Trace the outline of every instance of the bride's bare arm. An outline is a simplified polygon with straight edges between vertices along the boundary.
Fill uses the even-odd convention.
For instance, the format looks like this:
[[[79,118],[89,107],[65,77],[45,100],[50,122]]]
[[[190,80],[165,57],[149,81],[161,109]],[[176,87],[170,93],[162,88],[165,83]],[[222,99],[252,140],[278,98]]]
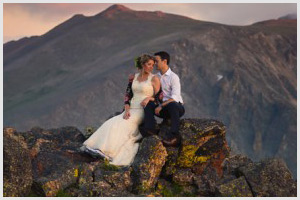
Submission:
[[[153,76],[151,81],[152,83],[153,88],[154,92],[154,95],[150,97],[146,97],[141,103],[141,104],[144,108],[148,103],[150,101],[155,101],[155,95],[159,92],[160,88],[160,81],[158,77],[157,76]]]
[[[160,84],[161,86],[160,81],[160,80],[155,74],[152,78],[152,83],[154,90],[154,95],[158,93],[160,89]]]
[[[152,98],[151,96],[151,101],[155,101],[155,97],[160,91],[161,83],[160,85],[160,80],[156,75],[152,77],[152,86],[153,84],[154,94]]]
[[[156,105],[158,105],[162,103],[163,101],[163,92],[161,86],[160,80],[156,75],[153,82],[154,91],[154,95],[153,100]]]

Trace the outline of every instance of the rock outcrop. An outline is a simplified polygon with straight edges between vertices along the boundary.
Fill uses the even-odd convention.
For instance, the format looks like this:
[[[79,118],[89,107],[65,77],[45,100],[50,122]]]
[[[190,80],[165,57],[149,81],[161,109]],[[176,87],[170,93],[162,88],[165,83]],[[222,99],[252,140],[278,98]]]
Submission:
[[[4,196],[61,196],[84,197],[97,196],[101,197],[114,196],[124,196],[128,197],[137,196],[216,196],[231,197],[238,196],[242,197],[261,196],[296,196],[296,181],[293,180],[290,172],[283,161],[278,159],[271,159],[259,162],[254,162],[244,155],[230,155],[230,150],[226,141],[226,128],[220,121],[205,119],[181,119],[180,131],[182,141],[179,147],[164,147],[161,141],[169,124],[160,125],[161,132],[156,136],[151,136],[143,139],[140,144],[139,150],[132,165],[128,167],[120,167],[109,164],[107,160],[96,159],[85,153],[80,152],[79,148],[86,138],[76,127],[67,127],[46,130],[36,127],[27,132],[18,132],[12,128],[4,128]]]
[[[272,197],[272,196],[281,197],[289,196],[291,194],[295,194],[297,190],[297,186],[293,180],[290,173],[287,169],[286,164],[281,160],[273,159],[269,159],[271,160],[266,160],[260,163],[250,163],[238,169],[238,172],[243,176],[244,176],[247,181],[252,189],[253,194],[256,196],[265,197],[265,196]]]
[[[166,160],[167,152],[160,139],[156,136],[152,136],[144,139],[141,144],[138,152],[132,165],[133,173],[132,177],[134,181],[134,191],[138,193],[143,193],[148,192],[155,187],[156,184]]]
[[[33,183],[32,172],[32,165],[28,148],[26,143],[23,138],[16,135],[16,130],[9,128],[4,129],[3,140],[4,151],[3,164],[3,175],[4,179],[3,192],[3,196],[8,196],[12,197],[23,196],[29,193],[31,189],[32,181]]]

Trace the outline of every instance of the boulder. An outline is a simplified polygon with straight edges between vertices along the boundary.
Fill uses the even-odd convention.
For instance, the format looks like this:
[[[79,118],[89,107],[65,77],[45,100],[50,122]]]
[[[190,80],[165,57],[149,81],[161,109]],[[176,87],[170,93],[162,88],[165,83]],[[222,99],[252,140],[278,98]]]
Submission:
[[[101,181],[105,181],[111,185],[111,186],[117,190],[124,190],[131,191],[132,189],[132,182],[130,174],[131,174],[131,168],[126,168],[124,169],[120,169],[115,171],[111,171],[100,169],[96,170],[94,174],[94,181],[96,182]]]
[[[181,122],[180,133],[182,137],[182,144],[179,150],[179,155],[177,161],[177,165],[181,167],[185,167],[193,168],[194,173],[200,174],[202,173],[203,165],[206,165],[206,163],[210,163],[217,171],[220,176],[222,175],[223,171],[221,165],[224,159],[229,156],[229,148],[226,141],[225,134],[226,133],[224,124],[220,122],[215,120],[197,119],[183,119]]]
[[[27,132],[15,132],[14,136],[24,138],[24,142],[28,145],[28,149],[32,164],[33,186],[32,188],[34,192],[41,196],[56,196],[57,192],[65,189],[69,186],[76,183],[78,180],[79,172],[84,162],[91,162],[95,160],[94,158],[80,152],[79,149],[85,139],[82,133],[76,127],[64,127],[57,129],[53,129],[45,130],[39,127],[35,127]]]
[[[166,179],[159,179],[156,187],[155,193],[153,193],[153,196],[162,197],[179,197],[196,196],[196,187],[193,185],[188,185],[182,186],[184,185],[178,185],[178,184],[171,181],[167,181]]]
[[[30,193],[31,187],[33,181],[32,174],[32,165],[29,152],[28,147],[23,137],[15,135],[16,130],[12,128],[4,128],[3,137],[3,197],[20,197],[28,195]]]
[[[90,182],[86,184],[81,185],[79,189],[81,190],[77,191],[79,193],[75,196],[84,197],[94,197],[96,196],[101,197],[105,197],[115,195],[115,194],[111,192],[112,187],[111,187],[110,183],[109,185],[106,181],[99,181],[95,182]]]
[[[166,160],[167,154],[166,148],[165,148],[160,140],[157,136],[149,136],[151,137],[144,138],[140,145],[138,152],[136,156],[132,165],[132,173],[131,177],[134,182],[133,185],[133,192],[141,194],[146,193],[153,189],[154,189],[156,183],[159,177]]]
[[[222,164],[225,158],[228,158],[230,150],[227,144],[225,136],[225,126],[220,122],[215,120],[203,119],[182,119],[180,122],[180,134],[182,138],[181,144],[179,148],[169,147],[167,148],[168,156],[166,164],[163,171],[165,176],[172,176],[172,174],[176,172],[176,169],[188,168],[193,170],[191,171],[197,175],[201,175],[207,166],[213,167],[217,172],[219,177],[221,177],[223,173],[223,169]],[[166,123],[161,127],[163,130],[167,129],[168,123]],[[162,135],[167,131],[161,131],[160,135],[162,138],[167,136]]]
[[[197,186],[198,190],[198,194],[201,196],[215,196],[216,191],[216,187],[217,187],[219,182],[222,180],[219,176],[218,173],[214,167],[208,165],[203,171],[201,175],[195,175],[194,178],[194,182]]]
[[[230,181],[224,184],[217,186],[217,190],[216,194],[217,196],[226,197],[253,197],[251,190],[244,176],[242,176],[238,178]]]
[[[179,148],[173,147],[166,147],[167,155],[166,162],[163,168],[162,172],[162,176],[169,177],[170,177],[176,172],[177,168],[177,161],[179,150]]]
[[[194,173],[192,173],[191,169],[187,169],[189,168],[185,169],[180,169],[176,170],[176,172],[174,173],[172,178],[173,182],[178,184],[179,185],[186,186],[184,185],[189,185],[193,184],[194,178]]]
[[[249,158],[244,155],[240,154],[232,154],[234,155],[230,155],[228,158],[224,159],[223,163],[222,164],[223,168],[224,176],[229,175],[229,176],[232,175],[239,176],[237,171],[239,167],[245,166],[251,163],[253,163],[253,161]]]
[[[251,188],[254,196],[265,197],[297,197],[297,186],[296,182],[292,179],[292,175],[288,168],[283,160],[279,159],[268,159],[258,163],[249,163],[248,165],[238,168],[238,173],[245,177]]]
[[[40,153],[34,161],[33,164],[33,168],[37,171],[34,171],[34,176],[33,189],[42,196],[47,196],[51,197],[55,196],[59,190],[63,190],[69,186],[76,183],[78,180],[78,174],[81,167],[79,163],[76,163],[62,155],[58,153],[52,152],[53,153],[46,152],[48,153]],[[51,160],[55,157],[55,161]]]
[[[104,196],[103,192],[106,191],[111,188],[111,185],[104,180],[94,180],[96,179],[95,175],[95,171],[99,169],[103,166],[104,162],[102,160],[89,163],[85,163],[81,171],[80,172],[79,180],[78,181],[78,189],[80,190],[76,190],[75,196],[79,196],[83,197],[84,196],[88,197],[97,196]]]
[[[120,167],[112,165],[106,160],[94,158],[79,150],[85,139],[82,133],[76,127],[67,127],[45,130],[37,126],[26,132],[18,132],[11,128],[4,129],[4,196],[25,196],[94,197],[142,196],[149,197],[153,196],[162,197],[172,196],[176,197],[183,196],[221,196],[228,197],[241,196],[245,197],[252,196],[296,196],[296,182],[292,178],[290,171],[282,160],[272,159],[264,161],[255,162],[243,155],[229,155],[229,150],[225,137],[225,127],[222,123],[215,120],[199,119],[182,119],[180,127],[180,133],[182,137],[182,143],[177,147],[164,147],[160,139],[168,137],[167,132],[170,124],[167,120],[159,126],[161,130],[158,136],[152,136],[143,138],[136,156],[130,167]]]
[[[98,196],[102,197],[117,196],[136,196],[130,192],[132,188],[132,183],[130,175],[131,171],[131,168],[122,168],[114,166],[109,164],[107,160],[103,162],[95,162],[92,164],[86,164],[84,168],[81,172],[79,180],[79,194],[76,196]]]

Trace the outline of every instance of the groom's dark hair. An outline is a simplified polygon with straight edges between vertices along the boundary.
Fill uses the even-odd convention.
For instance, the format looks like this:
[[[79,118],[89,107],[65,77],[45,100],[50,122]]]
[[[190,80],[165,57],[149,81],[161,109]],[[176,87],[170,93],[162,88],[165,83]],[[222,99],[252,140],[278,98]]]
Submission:
[[[165,60],[166,59],[167,60],[167,64],[171,63],[170,62],[170,56],[167,52],[163,51],[159,51],[161,52],[157,52],[153,55],[158,56],[160,56],[161,60]]]

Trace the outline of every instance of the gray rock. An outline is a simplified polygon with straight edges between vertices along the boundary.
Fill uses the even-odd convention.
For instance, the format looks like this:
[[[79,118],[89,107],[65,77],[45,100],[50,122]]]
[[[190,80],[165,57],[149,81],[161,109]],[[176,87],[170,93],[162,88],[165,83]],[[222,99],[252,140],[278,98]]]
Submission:
[[[3,197],[20,197],[28,195],[30,191],[33,180],[32,175],[32,166],[31,162],[30,155],[27,145],[23,137],[15,135],[16,130],[12,128],[4,128],[3,137]]]
[[[173,181],[174,182],[178,184],[183,186],[185,185],[189,185],[193,184],[194,176],[195,176],[194,173],[192,173],[191,169],[178,169],[173,175],[172,179]]]
[[[53,129],[45,130],[38,127],[34,127],[28,132],[18,132],[14,135],[25,138],[25,142],[29,144],[29,150],[32,164],[33,176],[33,186],[32,188],[34,192],[42,196],[56,196],[58,191],[62,191],[71,185],[77,183],[79,175],[84,163],[96,160],[85,154],[83,154],[78,150],[84,140],[83,134],[75,127],[64,127],[57,129]]]
[[[111,191],[110,194],[107,194],[111,189],[112,188],[110,184],[105,181],[98,181],[96,182],[89,182],[82,184],[81,183],[80,189],[78,192],[78,196],[83,197],[88,197],[103,196],[107,196],[112,195]]]
[[[232,174],[236,174],[236,172],[238,168],[249,164],[254,162],[249,158],[244,155],[240,154],[236,154],[238,155],[232,155],[225,159],[222,164],[224,172],[224,174],[230,175]]]
[[[221,181],[221,179],[218,174],[215,168],[209,166],[205,168],[205,169],[201,175],[195,175],[194,178],[194,182],[197,186],[198,190],[198,194],[201,196],[215,196],[217,186],[219,181]]]
[[[226,197],[251,197],[253,196],[250,188],[246,181],[244,176],[242,176],[238,178],[224,184],[217,186],[217,190],[216,192],[217,196]]]
[[[193,196],[197,196],[197,190],[195,186],[196,185],[179,185],[176,183],[168,181],[164,179],[159,179],[157,185],[156,190],[154,194],[155,196],[166,197],[184,197]]]
[[[94,175],[95,179],[93,180],[96,182],[104,180],[105,181],[111,185],[114,189],[121,191],[123,190],[124,191],[126,190],[131,191],[132,187],[132,182],[130,174],[131,174],[131,170],[129,169],[121,169],[117,171],[108,171],[101,169],[99,169],[95,171]]]
[[[179,149],[175,147],[167,147],[166,150],[168,155],[166,159],[166,162],[163,168],[162,175],[166,177],[171,176],[176,172],[177,161]]]
[[[257,163],[249,163],[248,165],[238,168],[238,172],[245,177],[251,188],[254,196],[267,197],[284,197],[297,196],[297,189],[296,182],[292,178],[291,172],[289,170],[283,160],[279,159],[270,159]]]
[[[130,193],[131,187],[132,187],[132,183],[130,175],[130,168],[119,168],[115,167],[115,168],[107,166],[108,164],[105,162],[95,162],[92,164],[86,164],[84,169],[82,171],[79,180],[79,190],[78,196],[98,196],[103,197],[126,196],[134,196],[134,194]]]
[[[35,177],[33,184],[33,186],[34,190],[42,196],[52,197],[56,196],[58,191],[63,190],[70,186],[71,185],[76,184],[78,180],[78,176],[77,174],[78,168],[71,168],[67,167],[69,168],[63,170],[62,172],[58,171],[55,172],[57,173],[52,173],[46,176]]]
[[[134,182],[133,186],[134,192],[141,193],[145,193],[153,189],[154,189],[156,183],[160,175],[162,168],[165,163],[167,155],[166,149],[160,140],[157,136],[153,136],[143,139],[138,152],[132,165],[132,179]]]
[[[252,162],[248,157],[241,155],[228,156],[229,151],[224,140],[225,131],[221,124],[214,120],[187,119],[182,121],[180,132],[183,136],[183,143],[179,148],[173,147],[164,147],[158,136],[152,136],[143,139],[137,154],[131,167],[124,168],[111,165],[106,160],[94,159],[78,150],[82,143],[81,133],[75,128],[69,127],[56,130],[52,129],[46,130],[36,127],[26,134],[17,132],[13,129],[4,129],[4,156],[10,159],[4,159],[4,187],[5,195],[16,196],[36,194],[40,196],[73,196],[82,197],[97,196],[101,197],[128,196],[165,196],[252,196],[296,196],[296,182],[292,179],[291,174],[283,162],[276,159],[268,160],[257,163]],[[22,171],[24,166],[32,170]],[[191,151],[185,151],[187,146]],[[19,186],[20,180],[23,185]],[[20,176],[24,176],[21,181]]]
[[[230,149],[227,144],[225,134],[226,136],[226,128],[224,124],[219,121],[215,120],[207,119],[182,119],[180,126],[180,133],[182,137],[182,142],[177,160],[177,166],[185,168],[193,168],[193,172],[200,175],[208,164],[212,167],[217,171],[219,176],[222,176],[223,172],[223,168],[221,165],[225,158],[229,156]]]

